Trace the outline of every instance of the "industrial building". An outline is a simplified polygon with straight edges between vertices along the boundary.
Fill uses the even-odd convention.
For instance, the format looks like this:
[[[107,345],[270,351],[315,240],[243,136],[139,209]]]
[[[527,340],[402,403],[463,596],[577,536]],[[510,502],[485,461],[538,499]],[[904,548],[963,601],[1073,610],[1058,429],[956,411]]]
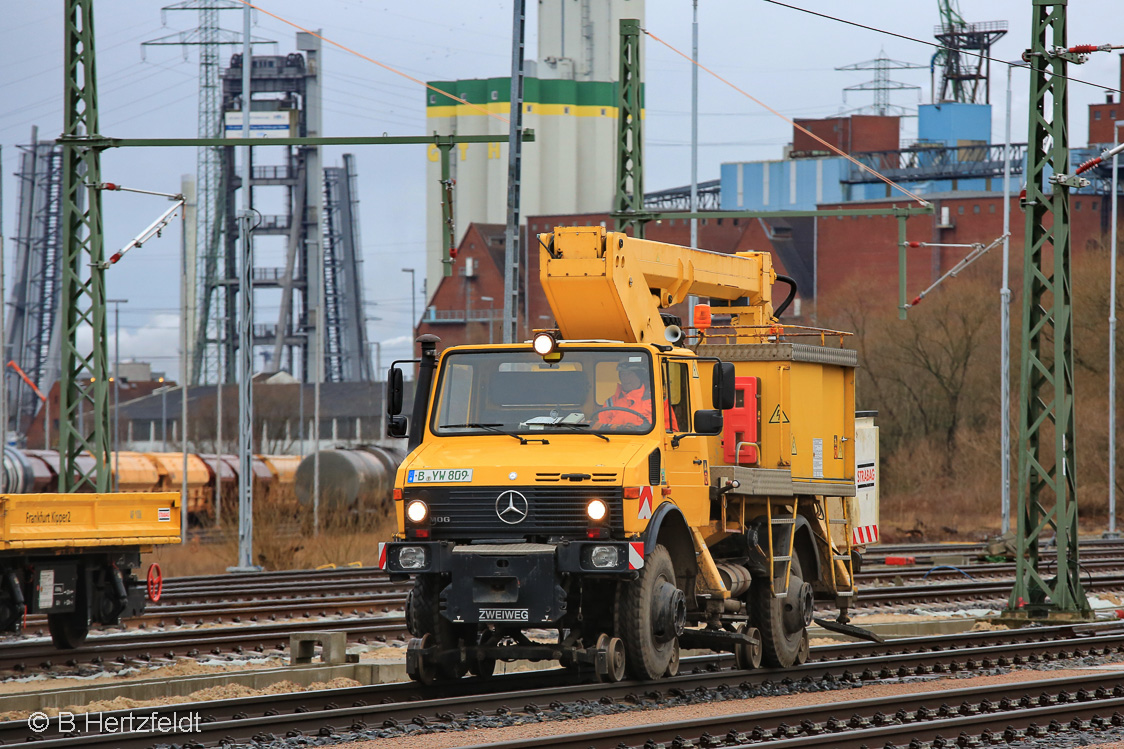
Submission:
[[[527,64],[524,81],[523,127],[535,130],[535,141],[523,146],[521,180],[521,213],[526,216],[544,213],[590,213],[604,210],[612,202],[615,179],[618,55],[618,25],[620,18],[644,18],[644,0],[541,0],[538,15],[538,58]],[[451,165],[451,177],[455,182],[453,219],[455,228],[454,244],[460,244],[471,223],[503,223],[506,219],[508,156],[507,143],[459,145]],[[457,96],[505,119],[497,119],[430,90],[426,90],[426,131],[439,133],[507,135],[506,119],[510,110],[510,76],[492,78],[429,82],[430,86]],[[443,191],[437,146],[429,147],[426,177],[426,297],[433,299],[444,272],[442,261]]]

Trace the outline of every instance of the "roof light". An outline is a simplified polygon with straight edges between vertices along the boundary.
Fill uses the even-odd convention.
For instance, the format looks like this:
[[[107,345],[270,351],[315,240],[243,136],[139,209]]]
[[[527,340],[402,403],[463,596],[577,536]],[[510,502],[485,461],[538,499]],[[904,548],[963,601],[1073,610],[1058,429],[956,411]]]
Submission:
[[[551,333],[546,332],[542,332],[535,335],[533,342],[533,348],[536,353],[544,357],[554,352],[557,347],[557,342],[555,338]]]

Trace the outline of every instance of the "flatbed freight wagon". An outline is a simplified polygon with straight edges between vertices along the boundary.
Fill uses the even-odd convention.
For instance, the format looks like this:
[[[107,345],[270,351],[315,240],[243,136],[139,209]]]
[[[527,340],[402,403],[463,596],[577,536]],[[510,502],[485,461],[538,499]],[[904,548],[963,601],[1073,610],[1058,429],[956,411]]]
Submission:
[[[180,543],[182,501],[178,492],[151,493],[73,494],[34,494],[0,495],[0,632],[19,633],[27,614],[46,614],[52,640],[59,649],[75,648],[84,641],[92,622],[110,625],[143,612],[150,587],[155,594],[160,583],[158,571],[143,582],[136,577],[141,555],[157,545]]]

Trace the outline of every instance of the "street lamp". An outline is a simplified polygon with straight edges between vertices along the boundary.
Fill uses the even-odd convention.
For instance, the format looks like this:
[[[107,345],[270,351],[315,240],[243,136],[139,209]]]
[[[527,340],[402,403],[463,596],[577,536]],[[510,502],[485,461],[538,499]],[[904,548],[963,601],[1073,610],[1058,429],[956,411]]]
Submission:
[[[489,337],[489,344],[494,344],[493,328],[494,306],[490,303],[494,302],[494,298],[490,296],[481,296],[479,300],[489,302],[489,315],[488,319]]]
[[[166,398],[169,387],[167,386],[163,386],[159,389],[162,395],[162,452],[167,452],[167,405]],[[164,378],[162,377],[158,379],[160,383],[164,383]]]
[[[411,338],[413,338],[417,322],[416,311],[416,280],[414,268],[401,268],[402,272],[411,274]]]
[[[1115,463],[1115,399],[1116,383],[1115,379],[1116,275],[1118,204],[1118,156],[1114,153],[1112,159],[1111,197],[1112,201],[1110,249],[1110,288],[1108,346],[1109,382],[1108,405],[1109,409],[1108,424],[1108,485],[1109,525],[1106,537],[1116,538]],[[1124,125],[1124,121],[1114,121],[1114,141],[1120,143],[1120,128]]]
[[[113,379],[114,417],[112,427],[112,436],[114,456],[113,467],[113,479],[114,491],[119,491],[119,456],[120,452],[119,433],[119,397],[120,375],[119,367],[120,363],[119,328],[119,318],[120,304],[127,303],[128,299],[107,299],[106,302],[114,305],[115,312],[114,319],[114,374]]]

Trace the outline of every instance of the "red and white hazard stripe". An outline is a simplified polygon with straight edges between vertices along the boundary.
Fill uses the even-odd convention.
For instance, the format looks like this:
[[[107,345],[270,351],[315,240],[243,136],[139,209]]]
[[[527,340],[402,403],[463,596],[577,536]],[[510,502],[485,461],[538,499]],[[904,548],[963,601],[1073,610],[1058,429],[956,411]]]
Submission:
[[[644,542],[630,542],[628,548],[628,561],[630,570],[638,570],[644,567]]]
[[[380,542],[378,545],[378,563],[377,565],[379,569],[386,569],[386,543]]]
[[[878,542],[878,524],[873,525],[859,526],[853,528],[852,545],[863,545]]]

